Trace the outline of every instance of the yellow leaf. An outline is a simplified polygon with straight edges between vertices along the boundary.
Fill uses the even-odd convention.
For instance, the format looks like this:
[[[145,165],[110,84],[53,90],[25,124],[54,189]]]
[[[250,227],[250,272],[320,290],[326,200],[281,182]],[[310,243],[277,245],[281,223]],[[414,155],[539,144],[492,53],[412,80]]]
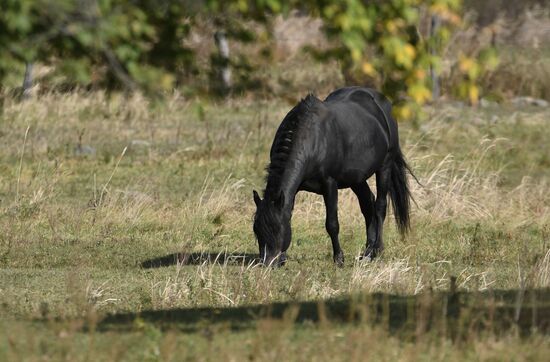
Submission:
[[[425,86],[421,84],[414,84],[408,89],[408,93],[415,102],[419,104],[423,104],[431,98],[431,91]]]
[[[362,72],[369,76],[374,76],[376,73],[376,71],[372,64],[368,62],[364,62],[362,66]]]
[[[408,57],[412,59],[415,57],[416,53],[416,49],[410,44],[406,44],[404,47],[404,51],[407,55]]]
[[[362,56],[362,52],[358,49],[357,48],[353,48],[352,50],[351,48],[351,56],[354,62],[357,62],[354,64],[357,64]]]
[[[386,22],[386,28],[389,33],[393,34],[397,32],[397,26],[395,22],[391,20],[390,20]]]
[[[396,63],[408,69],[412,68],[414,59],[416,54],[415,48],[410,44],[401,45],[397,42],[395,42],[396,49],[395,58]]]
[[[248,5],[246,0],[239,0],[238,3],[238,7],[241,12],[246,13],[244,12],[248,11]]]
[[[467,73],[474,67],[475,63],[473,59],[469,57],[461,57],[460,61],[459,62],[459,68],[462,73]]]
[[[349,17],[344,14],[339,14],[335,20],[336,24],[339,24],[343,31],[344,30],[349,30],[351,27],[351,23]]]
[[[475,84],[471,84],[469,87],[468,94],[470,102],[473,105],[477,105],[479,98],[479,89]]]
[[[430,12],[439,16],[443,21],[448,22],[454,25],[458,25],[461,23],[461,19],[459,15],[453,11],[445,4],[439,3],[435,3],[437,4],[433,4],[430,8]]]
[[[426,75],[426,71],[422,69],[419,68],[415,70],[414,75],[417,80],[421,80],[421,81],[425,79]]]
[[[397,120],[407,120],[411,119],[413,115],[413,111],[409,105],[401,105],[403,106],[398,106],[393,108],[393,112]]]

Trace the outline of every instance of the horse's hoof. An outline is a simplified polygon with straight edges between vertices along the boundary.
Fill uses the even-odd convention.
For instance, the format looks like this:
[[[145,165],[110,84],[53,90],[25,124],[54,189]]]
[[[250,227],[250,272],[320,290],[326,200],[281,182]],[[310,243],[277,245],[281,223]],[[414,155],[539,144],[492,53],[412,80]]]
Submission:
[[[282,253],[280,257],[279,258],[278,266],[280,267],[285,266],[286,262],[287,262],[287,258],[286,253]]]
[[[363,255],[359,257],[360,262],[361,261],[365,261],[372,262],[380,254],[380,250],[376,248],[367,248],[367,249],[363,254]]]
[[[343,267],[344,265],[344,256],[342,252],[339,253],[333,257],[334,263],[339,267]]]
[[[362,263],[367,262],[373,262],[374,260],[374,256],[373,258],[371,254],[367,255],[366,255],[362,254],[364,255],[359,255],[357,258],[358,262]]]

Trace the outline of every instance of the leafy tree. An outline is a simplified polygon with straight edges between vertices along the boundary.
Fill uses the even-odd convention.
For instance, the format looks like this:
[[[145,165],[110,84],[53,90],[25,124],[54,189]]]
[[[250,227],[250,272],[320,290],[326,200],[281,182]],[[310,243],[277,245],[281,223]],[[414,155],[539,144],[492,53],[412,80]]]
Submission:
[[[251,21],[262,24],[269,34],[272,16],[296,9],[323,19],[327,36],[335,41],[336,46],[326,51],[310,50],[320,59],[338,58],[347,78],[357,83],[370,84],[378,87],[398,104],[396,111],[399,118],[411,118],[419,105],[431,100],[430,69],[438,69],[441,59],[438,52],[448,40],[453,27],[460,25],[461,0],[207,0],[199,1],[179,0],[0,0],[0,85],[10,80],[25,63],[35,61],[53,65],[58,74],[62,74],[68,86],[74,85],[159,91],[182,85],[187,76],[198,74],[198,68],[193,49],[186,48],[182,42],[201,19],[208,17],[214,20],[214,26],[229,37],[244,42],[261,41],[261,37],[246,29],[242,24]],[[492,51],[483,51],[476,55],[463,55],[455,68],[460,80],[456,94],[476,103],[479,95],[478,80],[480,73],[494,65],[496,57]],[[422,15],[439,17],[442,23],[437,32],[420,35],[417,28]],[[244,57],[234,56],[228,62],[243,75],[251,74],[252,69]],[[213,56],[211,60],[212,66],[227,65],[228,60]]]
[[[325,25],[325,31],[329,38],[337,41],[337,46],[325,51],[309,49],[319,60],[338,59],[342,65],[344,74],[349,81],[377,86],[397,104],[396,111],[399,118],[411,118],[420,105],[431,99],[431,85],[428,70],[432,68],[438,69],[441,61],[435,50],[439,49],[448,41],[452,28],[461,23],[460,11],[461,5],[460,0],[316,0],[291,1],[269,0],[257,0],[253,1],[239,0],[228,1],[210,0],[209,4],[214,11],[221,11],[226,14],[236,14],[265,23],[269,22],[268,14],[284,13],[291,9],[298,8],[322,19]],[[422,12],[430,16],[437,16],[443,22],[436,32],[422,36],[417,31]],[[475,104],[476,77],[466,76],[459,86],[462,90],[458,94],[467,97]],[[470,58],[475,66],[478,60]]]
[[[62,74],[70,84],[89,86],[94,76],[101,79],[98,85],[131,89],[141,88],[157,90],[170,88],[176,84],[175,70],[192,70],[193,52],[180,44],[192,27],[192,19],[184,2],[143,0],[2,0],[2,10],[0,14],[0,62],[0,80],[4,81],[20,63],[38,60],[43,63],[55,65],[58,72]]]
[[[0,10],[0,90],[15,68],[36,57],[37,47],[34,45],[37,35],[35,24],[40,17],[40,13],[36,11],[35,3],[31,0],[2,0]]]

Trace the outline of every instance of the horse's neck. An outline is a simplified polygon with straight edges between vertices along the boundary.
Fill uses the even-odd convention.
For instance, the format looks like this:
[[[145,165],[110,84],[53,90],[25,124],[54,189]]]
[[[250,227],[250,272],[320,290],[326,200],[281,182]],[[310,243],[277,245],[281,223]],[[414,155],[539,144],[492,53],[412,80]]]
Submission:
[[[284,209],[286,214],[290,215],[293,209],[295,196],[303,179],[303,162],[297,162],[297,160],[291,160],[293,161],[288,161],[284,172],[276,177],[272,177],[277,181],[271,180],[268,176],[267,185],[272,197],[278,196],[280,192],[283,192],[285,199]]]

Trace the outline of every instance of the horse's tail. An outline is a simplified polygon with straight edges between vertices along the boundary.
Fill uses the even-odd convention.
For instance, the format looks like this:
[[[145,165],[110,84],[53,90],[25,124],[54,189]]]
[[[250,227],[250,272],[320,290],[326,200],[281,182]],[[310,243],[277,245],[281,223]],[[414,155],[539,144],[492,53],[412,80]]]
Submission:
[[[393,209],[396,222],[399,230],[401,234],[405,234],[408,230],[410,226],[410,205],[412,197],[409,187],[406,173],[407,171],[414,176],[403,155],[399,147],[398,148],[392,165],[389,189],[389,193]]]

